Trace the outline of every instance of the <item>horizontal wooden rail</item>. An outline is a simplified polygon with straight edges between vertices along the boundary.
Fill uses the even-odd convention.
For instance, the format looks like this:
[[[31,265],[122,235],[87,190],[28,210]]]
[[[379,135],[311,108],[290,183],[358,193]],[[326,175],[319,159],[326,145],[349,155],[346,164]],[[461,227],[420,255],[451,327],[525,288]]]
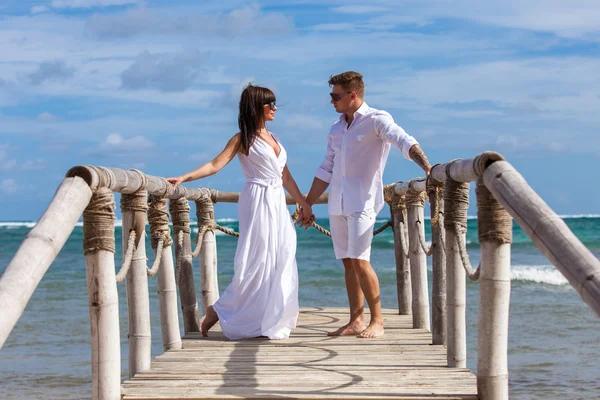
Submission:
[[[38,284],[66,242],[92,196],[92,192],[84,181],[78,178],[67,178],[62,183],[45,211],[33,229],[29,232],[14,256],[0,279],[0,348],[2,347],[24,310]]]
[[[149,195],[162,196],[171,199],[176,199],[184,197],[189,200],[196,201],[206,196],[210,197],[213,202],[238,203],[240,192],[222,192],[217,190],[206,188],[187,188],[181,185],[173,191],[172,186],[164,178],[155,176],[147,175],[140,171],[135,169],[125,170],[117,168],[102,167],[85,165],[72,167],[65,176],[70,177],[78,176],[84,179],[93,191],[99,187],[106,187],[115,192],[126,194],[135,193],[146,185],[146,189]],[[325,193],[317,200],[316,204],[327,204],[329,194]],[[296,204],[293,199],[289,194],[285,196],[287,204]]]

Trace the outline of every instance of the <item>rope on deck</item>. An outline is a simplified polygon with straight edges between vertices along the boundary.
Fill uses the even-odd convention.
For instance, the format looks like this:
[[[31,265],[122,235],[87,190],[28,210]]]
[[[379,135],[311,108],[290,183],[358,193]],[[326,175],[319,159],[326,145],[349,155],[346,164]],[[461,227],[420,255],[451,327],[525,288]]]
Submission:
[[[446,167],[446,180],[444,194],[444,201],[446,208],[444,227],[454,232],[456,238],[456,242],[465,271],[470,280],[475,281],[479,280],[481,264],[474,272],[467,251],[464,236],[467,230],[467,214],[469,202],[469,184],[458,182],[452,179],[449,173],[449,168],[454,161],[450,161]]]

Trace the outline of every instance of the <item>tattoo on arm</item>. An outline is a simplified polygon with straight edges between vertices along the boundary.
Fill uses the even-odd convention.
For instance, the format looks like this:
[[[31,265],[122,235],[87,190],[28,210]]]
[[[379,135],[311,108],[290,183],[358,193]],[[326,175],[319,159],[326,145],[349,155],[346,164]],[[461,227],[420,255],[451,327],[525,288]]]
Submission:
[[[425,154],[418,144],[415,144],[410,148],[409,153],[410,158],[425,171],[428,171],[431,167],[431,166]]]

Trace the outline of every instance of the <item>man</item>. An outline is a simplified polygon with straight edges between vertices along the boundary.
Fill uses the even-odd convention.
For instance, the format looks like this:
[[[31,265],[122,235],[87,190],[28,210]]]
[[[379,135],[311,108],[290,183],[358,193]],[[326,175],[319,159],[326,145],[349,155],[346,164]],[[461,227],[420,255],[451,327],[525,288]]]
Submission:
[[[337,122],[333,124],[330,130],[326,155],[322,164],[317,171],[306,201],[312,206],[323,192],[330,186],[328,208],[330,219],[330,227],[336,259],[341,259],[345,268],[345,280],[350,309],[349,323],[328,334],[329,336],[354,335],[364,338],[374,338],[384,334],[378,277],[369,262],[375,217],[384,206],[382,177],[391,144],[397,147],[407,159],[413,159],[428,175],[431,166],[416,140],[396,124],[389,113],[369,107],[364,101],[364,84],[360,73],[349,71],[329,78],[331,102],[337,112],[342,114]],[[371,321],[365,329],[364,321],[364,303],[365,297],[371,313]],[[303,216],[303,223],[309,223],[313,217]]]

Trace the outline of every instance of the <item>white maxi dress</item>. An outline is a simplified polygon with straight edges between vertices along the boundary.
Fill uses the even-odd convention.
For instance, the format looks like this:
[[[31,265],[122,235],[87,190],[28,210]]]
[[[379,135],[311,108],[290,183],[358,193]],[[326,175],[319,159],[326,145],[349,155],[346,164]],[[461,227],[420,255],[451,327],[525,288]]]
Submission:
[[[262,336],[266,336],[272,339],[284,339],[289,337],[291,329],[295,328],[299,311],[298,296],[298,276],[295,256],[296,252],[296,232],[286,204],[284,191],[282,185],[282,172],[287,160],[287,153],[277,139],[281,151],[278,157],[270,145],[257,136],[249,151],[249,155],[237,154],[245,177],[246,182],[240,195],[238,209],[240,234],[234,260],[234,273],[233,280],[213,307],[219,318],[221,329],[227,338],[233,340]]]

